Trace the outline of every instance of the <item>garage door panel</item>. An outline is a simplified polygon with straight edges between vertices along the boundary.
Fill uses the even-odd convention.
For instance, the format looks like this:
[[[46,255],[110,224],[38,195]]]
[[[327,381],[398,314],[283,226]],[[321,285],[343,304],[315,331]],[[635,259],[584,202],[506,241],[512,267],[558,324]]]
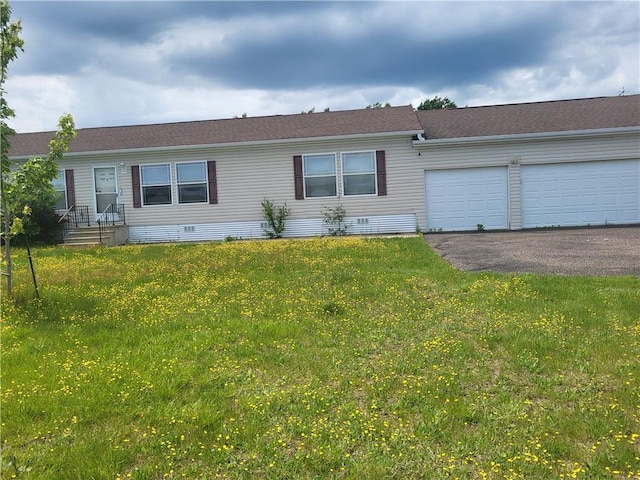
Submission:
[[[457,169],[426,172],[425,177],[426,192],[427,228],[432,231],[453,231],[476,230],[481,223],[485,229],[506,229],[508,225],[507,192],[507,167],[489,167],[485,168]]]
[[[620,161],[587,162],[564,164],[522,166],[522,204],[523,228],[551,226],[573,226],[634,223],[640,222],[640,160],[624,160]]]

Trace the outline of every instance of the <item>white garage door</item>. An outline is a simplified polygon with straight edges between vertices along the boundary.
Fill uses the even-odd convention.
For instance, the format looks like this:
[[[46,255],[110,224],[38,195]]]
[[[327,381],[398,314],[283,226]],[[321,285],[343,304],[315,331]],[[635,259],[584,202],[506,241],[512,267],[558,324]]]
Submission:
[[[507,167],[488,167],[484,168],[456,169],[425,172],[427,227],[428,231],[465,231],[481,229],[506,229],[508,225],[508,206]]]
[[[523,228],[551,226],[575,226],[640,223],[640,160],[585,162],[578,163],[522,166],[522,202]]]

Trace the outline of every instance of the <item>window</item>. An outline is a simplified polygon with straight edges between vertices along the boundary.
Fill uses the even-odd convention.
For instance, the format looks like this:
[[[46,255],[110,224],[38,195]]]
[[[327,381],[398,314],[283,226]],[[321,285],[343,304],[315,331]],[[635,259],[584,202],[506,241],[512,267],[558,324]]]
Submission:
[[[386,154],[384,150],[375,151],[347,152],[341,154],[340,168],[337,170],[336,159],[336,154],[293,155],[294,192],[296,201],[311,197],[338,196],[336,184],[339,176],[341,188],[340,195],[349,196],[368,195],[387,196]]]
[[[143,205],[163,205],[172,204],[170,164],[161,164],[159,165],[148,165],[140,166]]]
[[[65,174],[65,170],[59,170],[58,175],[52,182],[58,199],[56,204],[55,209],[59,211],[63,211],[67,210],[68,206],[67,199],[67,190]]]
[[[336,161],[335,154],[313,154],[313,155],[303,155],[303,169],[305,197],[328,197],[337,195],[336,174]]]
[[[178,199],[179,203],[206,203],[208,200],[207,196],[208,188],[206,166],[206,162],[193,162],[189,163],[177,163],[176,168],[178,195]]]
[[[355,195],[376,195],[376,159],[373,151],[368,152],[354,152],[342,154],[342,170],[343,190],[344,196]]]

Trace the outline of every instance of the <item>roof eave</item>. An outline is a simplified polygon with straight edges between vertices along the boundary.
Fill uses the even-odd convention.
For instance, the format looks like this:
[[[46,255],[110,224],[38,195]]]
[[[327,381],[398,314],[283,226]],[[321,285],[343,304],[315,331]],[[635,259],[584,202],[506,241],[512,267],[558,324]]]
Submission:
[[[413,140],[413,148],[425,148],[441,146],[487,144],[512,142],[519,141],[542,140],[579,138],[588,136],[595,137],[601,136],[624,135],[632,133],[640,133],[640,126],[633,126],[629,127],[623,127],[596,129],[564,131],[501,135],[466,137],[458,137],[434,139]]]
[[[292,138],[268,140],[262,140],[238,142],[231,142],[208,144],[198,144],[152,147],[120,149],[71,152],[64,153],[64,157],[69,157],[122,154],[137,153],[148,153],[172,151],[194,151],[223,148],[238,147],[268,146],[282,144],[288,144],[306,142],[345,140],[351,140],[367,138],[385,138],[397,136],[415,136],[424,132],[423,130],[411,130],[407,131],[402,131],[369,133],[346,135],[339,135],[316,137]],[[47,154],[31,154],[33,155],[11,156],[10,159],[19,161]]]

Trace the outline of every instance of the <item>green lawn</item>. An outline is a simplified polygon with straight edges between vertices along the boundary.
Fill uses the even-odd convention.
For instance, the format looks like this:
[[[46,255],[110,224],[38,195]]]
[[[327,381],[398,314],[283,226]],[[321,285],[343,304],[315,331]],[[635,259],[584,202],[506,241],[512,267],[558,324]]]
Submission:
[[[379,479],[640,478],[640,277],[584,278],[525,275],[472,274],[454,271],[419,236],[393,239],[333,238],[79,249],[45,248],[33,251],[42,300],[35,302],[24,252],[16,252],[15,303],[2,296],[2,478],[39,479]]]

